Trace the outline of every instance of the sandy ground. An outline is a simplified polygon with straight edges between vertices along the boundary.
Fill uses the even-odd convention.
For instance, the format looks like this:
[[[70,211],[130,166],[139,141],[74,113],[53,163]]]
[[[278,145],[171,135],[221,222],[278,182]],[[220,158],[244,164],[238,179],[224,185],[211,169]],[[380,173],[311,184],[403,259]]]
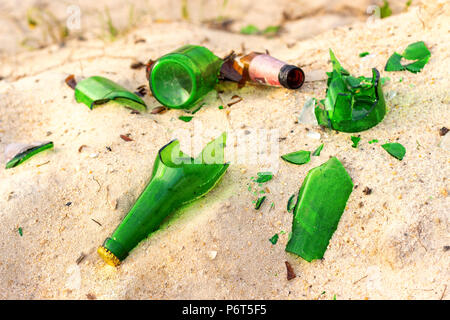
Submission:
[[[431,3],[425,8],[414,7],[395,17],[336,28],[300,42],[291,31],[272,39],[209,29],[202,25],[177,21],[153,21],[134,29],[111,43],[92,38],[87,41],[71,40],[63,47],[55,45],[32,51],[22,51],[11,46],[15,54],[2,56],[0,90],[0,151],[10,142],[52,140],[56,149],[41,153],[14,169],[0,170],[0,298],[7,299],[306,299],[390,299],[449,299],[449,269],[449,170],[450,134],[439,136],[439,128],[449,127],[449,7]],[[298,91],[248,85],[240,90],[235,84],[222,85],[223,94],[209,94],[204,106],[188,124],[177,119],[184,111],[172,110],[162,114],[130,114],[130,110],[111,104],[91,110],[74,101],[72,90],[65,85],[64,78],[73,72],[78,78],[101,74],[132,90],[146,83],[144,71],[130,69],[130,63],[157,57],[187,43],[203,44],[220,56],[232,50],[241,51],[243,41],[247,50],[269,50],[272,55],[303,67],[306,72],[330,69],[328,48],[332,48],[346,69],[356,75],[369,74],[371,66],[382,70],[392,51],[401,52],[408,44],[424,40],[433,55],[421,74],[381,72],[392,79],[384,86],[389,111],[381,124],[361,134],[359,149],[351,148],[350,134],[335,132],[296,122],[304,103],[311,97],[324,98],[326,81],[308,82]],[[211,130],[233,132],[279,129],[279,155],[302,149],[313,150],[323,142],[325,146],[320,156],[302,167],[281,162],[273,180],[264,185],[270,192],[261,210],[255,211],[252,203],[257,197],[247,189],[252,179],[264,167],[245,163],[231,165],[220,184],[206,197],[179,211],[164,227],[138,246],[118,269],[108,266],[96,254],[96,249],[124,217],[148,181],[156,152],[182,129],[191,130],[200,125]],[[289,196],[297,192],[308,170],[326,161],[331,156],[336,156],[344,163],[356,186],[323,260],[309,263],[284,251],[293,216],[285,211]],[[403,162],[392,158],[379,146],[386,141],[398,141],[407,148]],[[294,280],[286,281],[285,261],[289,261],[298,275]],[[243,101],[223,110],[217,108],[239,94]],[[267,240],[281,230],[286,231],[275,246]],[[160,104],[148,94],[144,99],[150,110]],[[118,135],[129,134],[135,141],[125,142]],[[367,50],[372,54],[362,59],[357,54]],[[365,186],[372,189],[370,196],[363,193]],[[177,136],[186,145],[188,136]],[[371,139],[378,139],[380,143],[368,144]],[[77,260],[82,254],[86,257],[77,265]]]

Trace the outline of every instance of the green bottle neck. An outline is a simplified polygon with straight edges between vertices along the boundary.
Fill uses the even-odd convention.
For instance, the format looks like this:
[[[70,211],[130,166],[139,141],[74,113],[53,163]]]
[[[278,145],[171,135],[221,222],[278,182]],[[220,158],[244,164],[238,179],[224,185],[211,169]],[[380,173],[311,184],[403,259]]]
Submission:
[[[141,241],[158,228],[161,223],[173,210],[175,198],[167,186],[167,181],[156,179],[152,179],[127,215],[111,236],[105,240],[104,247],[109,250],[121,261],[125,259],[133,248]]]

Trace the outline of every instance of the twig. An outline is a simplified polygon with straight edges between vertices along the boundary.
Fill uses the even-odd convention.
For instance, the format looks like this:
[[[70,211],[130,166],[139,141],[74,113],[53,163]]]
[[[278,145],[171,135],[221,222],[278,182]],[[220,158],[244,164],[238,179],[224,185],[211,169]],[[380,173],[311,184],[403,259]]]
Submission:
[[[96,223],[100,226],[102,226],[102,224],[94,219],[92,217],[91,219],[92,221]]]
[[[76,259],[76,264],[80,264],[84,259],[86,256],[82,251],[81,253],[77,260]]]
[[[440,300],[443,300],[444,297],[446,292],[447,286],[446,284],[443,291],[443,292],[440,298]]]
[[[352,283],[355,284],[364,279],[368,277],[368,275],[363,276],[365,277],[360,278],[360,279],[355,281],[355,282]]]

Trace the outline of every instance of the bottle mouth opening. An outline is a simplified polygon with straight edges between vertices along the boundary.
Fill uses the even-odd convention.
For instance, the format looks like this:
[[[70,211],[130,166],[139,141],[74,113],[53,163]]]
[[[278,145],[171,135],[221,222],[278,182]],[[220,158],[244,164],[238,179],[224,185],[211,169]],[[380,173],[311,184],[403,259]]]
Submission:
[[[168,107],[178,107],[187,103],[195,90],[195,84],[192,77],[192,72],[185,65],[178,62],[169,60],[171,61],[161,61],[155,64],[151,72],[151,81],[150,85],[153,95],[164,105]]]
[[[301,87],[304,82],[305,78],[304,72],[298,67],[291,65],[286,65],[281,68],[279,75],[279,78],[280,84],[287,88],[292,89],[297,89]]]

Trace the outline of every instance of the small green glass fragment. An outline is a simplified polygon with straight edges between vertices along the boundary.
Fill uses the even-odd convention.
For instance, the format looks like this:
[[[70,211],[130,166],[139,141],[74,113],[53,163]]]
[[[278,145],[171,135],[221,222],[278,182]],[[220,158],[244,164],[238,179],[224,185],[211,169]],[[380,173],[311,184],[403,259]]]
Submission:
[[[100,76],[93,76],[80,81],[75,88],[75,98],[78,103],[83,103],[91,109],[97,105],[104,104],[112,100],[135,110],[144,111],[147,109],[144,101],[140,97],[124,88],[118,84],[110,80]]]
[[[300,150],[300,151],[293,152],[288,154],[282,155],[281,158],[286,161],[294,164],[298,164],[299,165],[308,163],[310,160],[310,156],[311,152],[309,151]]]
[[[370,144],[377,143],[380,141],[376,139],[372,139],[374,140],[370,140],[368,143]]]
[[[279,238],[279,236],[280,235],[276,234],[270,238],[269,241],[274,245],[276,244]]]
[[[369,52],[363,52],[359,54],[359,58],[360,56],[361,58],[366,56],[370,54]]]
[[[382,77],[381,80],[381,84],[383,85],[387,82],[391,80],[391,78],[389,77]]]
[[[324,146],[324,144],[321,144],[312,154],[312,156],[320,156],[320,154]]]
[[[182,206],[195,200],[205,195],[216,186],[228,168],[229,164],[224,162],[224,149],[226,141],[225,133],[207,144],[200,154],[194,160],[180,150],[180,144],[178,140],[173,140],[159,150],[154,163],[149,182],[127,215],[109,238],[106,239],[98,251],[101,257],[109,264],[116,266],[128,256],[129,252],[152,233],[158,229],[165,218]]]
[[[303,182],[298,194],[297,202],[294,211],[292,230],[290,237],[285,250],[298,255],[309,262],[315,259],[322,259],[332,236],[336,229],[349,197],[353,189],[353,184],[349,175],[341,163],[336,157],[332,157],[326,162],[319,166],[309,171]]]
[[[392,11],[387,0],[383,0],[383,5],[380,9],[380,18],[384,18],[388,17],[392,15]]]
[[[357,148],[358,145],[361,139],[361,138],[356,136],[352,136],[350,137],[352,142],[353,142],[352,146],[353,148]]]
[[[245,27],[241,28],[240,33],[243,34],[248,35],[257,34],[261,31],[254,25],[250,24],[246,26]]]
[[[222,105],[217,108],[221,110],[224,109],[223,105]]]
[[[388,60],[385,67],[385,71],[400,71],[407,70],[413,73],[420,72],[423,68],[428,62],[431,56],[430,52],[423,41],[419,41],[411,44],[404,50],[403,55],[396,52],[394,52]],[[402,66],[401,59],[403,58],[409,60],[417,60],[410,63]]]
[[[294,210],[295,204],[294,200],[295,198],[295,194],[294,194],[288,199],[287,206],[287,210],[288,212],[292,212]]]
[[[23,234],[23,230],[20,226],[18,229],[19,236],[20,235],[22,238]]]
[[[403,145],[402,145],[399,143],[387,143],[382,145],[382,148],[386,150],[390,155],[398,159],[398,160],[402,160],[406,152],[406,150]]]
[[[334,293],[333,300],[336,300],[336,294],[335,295]]]
[[[368,78],[361,76],[357,78],[350,75],[348,71],[344,69],[336,58],[331,49],[330,52],[330,58],[333,65],[333,71],[327,73],[328,77],[326,95],[326,99],[322,100],[315,108],[315,115],[319,125],[325,126],[338,131],[349,132],[357,132],[366,130],[376,125],[382,121],[386,112],[386,108],[379,72],[374,67],[372,70],[372,78]]]
[[[193,116],[179,116],[179,120],[181,120],[185,122],[190,122],[193,118]]]
[[[7,156],[6,170],[15,167],[24,162],[36,154],[41,152],[45,150],[53,148],[54,146],[53,142],[43,142],[41,143],[35,143],[28,145],[16,144],[12,144],[6,148],[12,147],[10,148],[18,148],[17,153],[13,156],[14,150],[9,151],[5,149],[5,153],[9,153]]]
[[[264,196],[259,198],[258,199],[256,202],[255,207],[256,210],[259,210],[266,198],[266,196]]]
[[[256,180],[257,183],[264,183],[271,180],[273,176],[273,173],[269,172],[259,172],[257,173],[258,177]]]
[[[280,26],[269,26],[265,28],[262,33],[267,36],[273,35],[277,34],[280,30]]]

